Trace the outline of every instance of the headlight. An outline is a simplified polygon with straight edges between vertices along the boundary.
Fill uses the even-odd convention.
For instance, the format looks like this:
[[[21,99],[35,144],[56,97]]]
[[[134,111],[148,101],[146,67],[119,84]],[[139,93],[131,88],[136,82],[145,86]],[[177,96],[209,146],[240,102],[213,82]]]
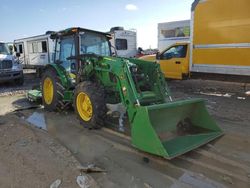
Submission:
[[[18,63],[14,62],[16,63],[13,63],[12,70],[17,70],[15,71],[22,70],[22,65]]]

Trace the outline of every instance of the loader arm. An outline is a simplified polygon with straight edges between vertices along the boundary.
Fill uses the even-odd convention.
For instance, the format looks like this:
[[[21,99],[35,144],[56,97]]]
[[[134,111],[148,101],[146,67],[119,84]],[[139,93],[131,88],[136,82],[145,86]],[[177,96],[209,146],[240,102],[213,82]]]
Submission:
[[[85,79],[92,80],[90,79],[98,80],[105,87],[107,92],[113,91],[120,97],[115,101],[122,102],[126,108],[128,115],[130,124],[133,124],[133,120],[139,106],[145,106],[153,104],[158,104],[165,103],[168,96],[170,96],[166,89],[165,81],[158,64],[143,61],[134,59],[117,58],[103,57],[102,58],[98,57],[86,59],[86,55],[84,58],[84,73]],[[111,95],[111,99],[116,96]],[[88,75],[86,78],[86,74]]]
[[[102,83],[107,91],[112,90],[119,94],[119,98],[126,108],[131,128],[132,145],[141,150],[170,159],[196,148],[222,135],[222,131],[208,113],[203,99],[194,99],[178,101],[172,101],[164,78],[158,64],[135,59],[114,58],[108,57],[104,57],[95,61],[93,69],[95,73],[95,79]]]

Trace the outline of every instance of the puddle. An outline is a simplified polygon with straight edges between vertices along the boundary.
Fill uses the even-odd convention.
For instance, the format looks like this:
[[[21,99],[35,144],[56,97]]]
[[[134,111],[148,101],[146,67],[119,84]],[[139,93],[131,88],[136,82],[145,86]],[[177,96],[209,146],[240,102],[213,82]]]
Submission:
[[[42,113],[35,112],[27,118],[26,121],[38,128],[41,129],[48,131],[47,130],[47,126],[45,120],[44,114]]]

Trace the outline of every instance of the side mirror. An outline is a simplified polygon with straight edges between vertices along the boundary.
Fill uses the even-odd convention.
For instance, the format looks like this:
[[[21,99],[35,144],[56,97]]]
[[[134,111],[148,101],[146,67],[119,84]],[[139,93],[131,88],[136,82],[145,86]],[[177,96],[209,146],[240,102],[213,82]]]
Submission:
[[[16,52],[16,57],[20,58],[18,57],[20,57],[20,53],[18,52]]]

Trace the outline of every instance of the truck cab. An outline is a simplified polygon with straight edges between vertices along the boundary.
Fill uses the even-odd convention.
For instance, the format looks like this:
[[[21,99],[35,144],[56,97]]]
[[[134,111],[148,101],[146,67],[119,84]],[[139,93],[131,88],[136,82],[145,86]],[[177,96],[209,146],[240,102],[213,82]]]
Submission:
[[[14,81],[16,84],[21,85],[22,85],[24,80],[23,75],[23,69],[21,64],[19,63],[18,58],[15,58],[11,53],[7,44],[7,43],[0,42],[0,82]]]
[[[176,79],[184,79],[182,78],[189,75],[189,43],[187,42],[179,42],[181,43],[176,43],[167,48],[161,52],[160,52],[155,55],[144,56],[139,59],[141,59],[151,61],[158,61],[156,62],[160,64],[161,69],[165,76],[165,78]]]

